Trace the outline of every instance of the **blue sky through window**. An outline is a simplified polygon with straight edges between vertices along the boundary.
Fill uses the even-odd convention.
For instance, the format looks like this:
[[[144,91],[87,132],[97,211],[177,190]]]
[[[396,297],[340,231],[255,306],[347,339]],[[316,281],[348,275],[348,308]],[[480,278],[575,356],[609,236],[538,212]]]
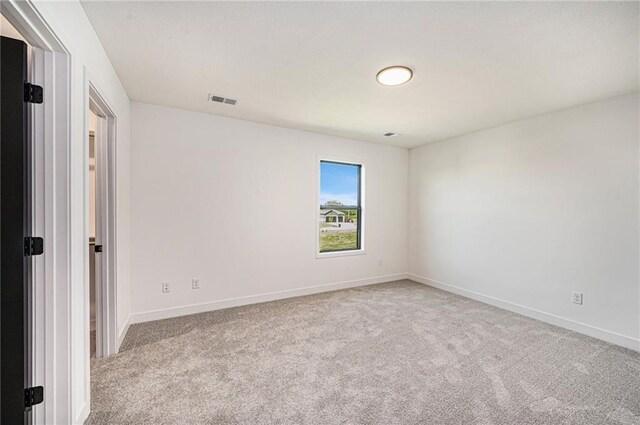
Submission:
[[[345,205],[357,205],[358,201],[359,167],[353,165],[328,162],[321,162],[320,203],[324,205],[329,201],[338,201]]]

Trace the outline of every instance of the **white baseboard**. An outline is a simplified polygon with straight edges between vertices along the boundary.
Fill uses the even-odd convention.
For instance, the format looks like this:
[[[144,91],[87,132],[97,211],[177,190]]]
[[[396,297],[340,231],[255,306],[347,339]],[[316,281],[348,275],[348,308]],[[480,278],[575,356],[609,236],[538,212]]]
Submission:
[[[306,287],[247,296],[227,299],[210,302],[137,313],[132,314],[129,321],[131,324],[163,319],[193,314],[228,308],[271,301],[344,289],[405,279],[408,277],[406,273],[395,274],[327,284]]]
[[[86,402],[85,402],[80,412],[77,416],[75,422],[74,420],[74,424],[81,425],[86,421],[89,416],[90,412],[90,403]]]
[[[586,324],[534,309],[521,305],[449,284],[410,273],[408,273],[407,278],[413,281],[427,285],[507,310],[557,326],[602,340],[617,345],[637,351],[640,351],[640,340],[634,338],[609,331]]]
[[[116,349],[116,352],[119,352],[120,346],[121,346],[123,341],[132,322],[131,321],[131,316],[129,316],[119,333],[118,338]]]

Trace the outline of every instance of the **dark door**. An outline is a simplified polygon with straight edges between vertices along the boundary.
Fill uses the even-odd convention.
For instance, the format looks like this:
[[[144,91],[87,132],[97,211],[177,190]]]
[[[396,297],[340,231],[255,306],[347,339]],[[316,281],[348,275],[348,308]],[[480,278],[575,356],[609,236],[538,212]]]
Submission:
[[[29,200],[30,156],[28,133],[28,105],[25,101],[25,87],[27,72],[27,45],[22,41],[1,37],[1,70],[0,93],[1,97],[0,182],[0,354],[1,401],[1,424],[24,424],[28,419],[28,410],[25,406],[25,390],[30,382],[30,356],[31,348],[29,327],[30,285],[29,258],[25,245],[25,236],[30,235],[30,204]]]

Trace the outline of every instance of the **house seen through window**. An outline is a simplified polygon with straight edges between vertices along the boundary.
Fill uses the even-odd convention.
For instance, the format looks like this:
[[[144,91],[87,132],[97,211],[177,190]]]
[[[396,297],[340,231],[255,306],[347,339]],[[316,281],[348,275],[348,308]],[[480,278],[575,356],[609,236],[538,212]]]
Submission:
[[[327,161],[322,160],[320,164],[320,199],[319,222],[319,245],[321,253],[342,251],[357,250],[361,249],[361,182],[362,168],[361,164],[355,164]]]

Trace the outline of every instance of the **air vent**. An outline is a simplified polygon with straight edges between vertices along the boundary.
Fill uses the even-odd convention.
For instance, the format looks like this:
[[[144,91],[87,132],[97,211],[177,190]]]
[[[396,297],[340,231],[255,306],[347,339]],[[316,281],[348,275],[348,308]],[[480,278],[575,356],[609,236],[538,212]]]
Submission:
[[[226,98],[221,96],[217,96],[209,93],[208,100],[214,102],[227,104],[232,105],[236,105],[238,100],[234,99]]]
[[[400,135],[397,133],[389,132],[384,134],[384,137],[394,137]]]

